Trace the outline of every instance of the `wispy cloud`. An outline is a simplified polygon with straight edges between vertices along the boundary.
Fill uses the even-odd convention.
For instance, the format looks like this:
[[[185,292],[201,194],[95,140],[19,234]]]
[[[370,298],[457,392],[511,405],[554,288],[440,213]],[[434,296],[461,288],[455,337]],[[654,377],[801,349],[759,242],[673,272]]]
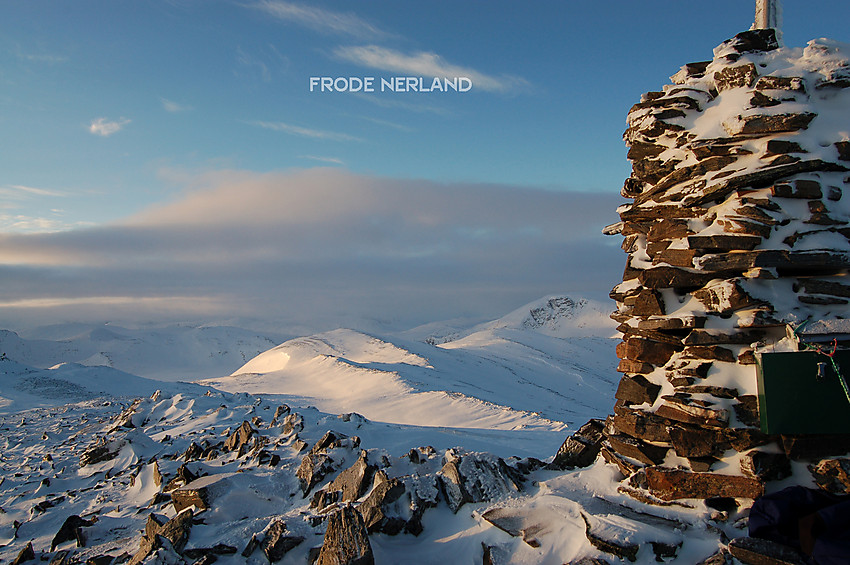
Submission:
[[[29,234],[61,232],[90,225],[89,223],[82,222],[68,223],[62,219],[63,213],[51,210],[54,214],[54,217],[41,217],[18,214],[14,215],[10,214],[0,214],[0,232]]]
[[[266,129],[284,132],[293,135],[310,138],[334,141],[353,141],[360,142],[364,141],[363,139],[343,133],[306,128],[281,122],[253,121],[248,121],[249,124]]]
[[[38,53],[24,52],[18,44],[14,50],[17,57],[22,60],[36,63],[57,64],[66,62],[70,59],[66,56],[47,53]]]
[[[89,127],[90,133],[101,136],[106,137],[113,135],[122,129],[132,121],[123,117],[116,120],[109,120],[106,118],[98,118],[92,121]]]
[[[450,111],[443,107],[419,103],[411,103],[396,99],[359,93],[352,94],[362,100],[370,101],[368,102],[384,108],[398,108],[418,113],[430,113],[438,115],[451,115]]]
[[[252,5],[262,11],[280,20],[297,24],[322,33],[340,35],[345,35],[362,39],[377,39],[389,37],[392,35],[352,13],[344,13],[331,11],[316,7],[279,0],[264,0]]]
[[[391,49],[375,45],[357,46],[339,47],[334,50],[334,55],[340,59],[371,68],[414,76],[437,77],[466,77],[472,80],[474,89],[496,92],[510,92],[528,88],[530,84],[524,78],[506,75],[494,76],[483,73],[471,68],[449,63],[437,54],[430,52],[419,52],[407,54]]]
[[[178,103],[174,101],[161,97],[160,100],[162,104],[164,109],[168,112],[173,113],[177,113],[191,110],[194,109],[190,106]]]
[[[299,155],[298,158],[307,159],[320,162],[340,165],[344,165],[344,162],[340,159],[334,157],[330,157],[310,155]]]
[[[60,191],[33,187],[21,185],[5,185],[0,187],[0,194],[9,197],[36,196],[63,197],[68,196],[68,194]]]
[[[401,131],[410,133],[415,131],[413,128],[400,124],[386,120],[365,116],[358,116],[359,118],[381,126],[387,127]]]

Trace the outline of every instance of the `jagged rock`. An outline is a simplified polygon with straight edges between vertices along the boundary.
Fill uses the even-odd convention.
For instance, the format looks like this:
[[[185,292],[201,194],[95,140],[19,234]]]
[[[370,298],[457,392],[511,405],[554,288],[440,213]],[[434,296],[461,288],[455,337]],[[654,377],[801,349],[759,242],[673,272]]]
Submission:
[[[663,300],[658,292],[651,289],[643,289],[635,298],[632,313],[636,316],[644,316],[665,315],[665,309]]]
[[[350,506],[346,505],[328,517],[328,524],[323,543],[317,559],[314,565],[374,565],[374,557],[366,528],[360,513]]]
[[[497,507],[489,510],[482,514],[483,519],[514,537],[521,537],[523,541],[532,547],[540,547],[541,543],[536,536],[548,529],[550,523],[546,514],[523,508]]]
[[[547,468],[558,470],[579,467],[585,467],[591,465],[599,454],[603,437],[602,431],[605,425],[599,420],[591,420],[566,439]]]
[[[655,370],[654,365],[637,361],[633,361],[628,359],[621,359],[616,370],[621,373],[625,373],[648,374]]]
[[[756,395],[745,395],[737,397],[737,403],[733,405],[733,409],[739,421],[745,425],[755,427],[760,426],[760,419],[758,409],[758,399]]]
[[[744,173],[725,177],[715,184],[701,187],[702,181],[693,186],[683,185],[680,191],[667,194],[659,198],[660,202],[678,198],[683,206],[697,206],[724,198],[736,190],[750,186],[768,186],[773,182],[799,173],[817,171],[845,171],[846,167],[817,159],[803,160],[783,164],[777,163],[752,172]],[[635,198],[635,203],[641,203],[656,195],[647,193]]]
[[[736,362],[736,358],[732,350],[716,345],[693,345],[688,347],[684,350],[682,358],[687,359],[712,360],[734,363]]]
[[[647,403],[652,405],[660,392],[661,386],[650,382],[644,377],[640,375],[624,376],[621,380],[615,394],[615,398],[623,401],[628,404],[640,404]]]
[[[750,344],[759,340],[765,336],[765,332],[761,330],[745,330],[741,329],[731,332],[725,332],[717,330],[708,330],[696,329],[691,331],[683,341],[683,345],[704,345],[727,344]]]
[[[193,441],[180,458],[187,462],[197,459],[201,457],[203,453],[203,448]]]
[[[664,364],[678,351],[683,349],[672,344],[658,342],[636,337],[628,337],[627,340],[619,345],[616,350],[618,357],[659,366]]]
[[[829,270],[850,268],[850,259],[846,253],[842,252],[816,251],[796,251],[774,250],[765,250],[743,251],[723,254],[711,254],[698,258],[695,262],[701,267],[709,271],[744,270],[756,267],[790,269],[815,273]]]
[[[613,428],[618,432],[649,442],[670,442],[669,425],[669,421],[659,417],[653,413],[645,412],[639,410],[615,409],[615,413],[612,419]]]
[[[384,471],[379,471],[375,474],[374,487],[368,496],[358,508],[362,516],[367,529],[369,533],[381,532],[390,535],[394,535],[400,532],[411,517],[410,507],[400,508],[398,502],[406,492],[406,486],[397,478],[389,479]]]
[[[792,141],[776,139],[770,139],[767,143],[767,153],[772,154],[806,153],[798,143]]]
[[[667,249],[655,253],[652,260],[653,265],[668,265],[673,267],[692,268],[694,260],[701,252],[695,249],[680,249]],[[637,311],[635,315],[640,315]],[[657,315],[655,314],[647,314],[650,315]]]
[[[281,560],[286,553],[303,542],[305,538],[301,536],[286,536],[287,529],[285,523],[280,520],[275,520],[265,532],[265,536],[260,546],[270,563],[274,563]]]
[[[309,507],[315,509],[319,512],[323,512],[331,506],[340,500],[341,492],[336,490],[321,489],[323,490],[316,491],[313,495]]]
[[[190,483],[198,478],[198,476],[188,469],[185,464],[184,464],[177,468],[176,475],[164,486],[164,491],[168,492]]]
[[[335,470],[335,464],[334,460],[324,453],[314,453],[312,451],[304,455],[298,468],[296,474],[299,480],[303,495],[306,497],[311,490],[329,474]]]
[[[664,461],[669,448],[660,446],[652,445],[626,435],[617,435],[609,434],[606,441],[615,452],[623,456],[632,458],[646,465],[657,465]]]
[[[701,328],[705,325],[706,317],[702,316],[688,316],[684,317],[666,317],[652,318],[645,320],[641,320],[638,325],[638,329],[655,330],[677,330],[684,329]]]
[[[728,426],[729,416],[728,410],[722,409],[715,409],[703,406],[674,397],[666,396],[663,404],[656,409],[655,414],[660,417],[685,423],[716,428],[722,428]]]
[[[791,476],[792,472],[790,462],[785,453],[775,453],[756,450],[747,453],[741,458],[740,465],[742,472],[747,476],[758,480],[762,482],[766,481],[779,480]]]
[[[755,65],[751,63],[732,67],[727,67],[715,73],[713,77],[716,87],[719,92],[732,88],[745,87],[751,87],[758,76]]]
[[[298,433],[302,431],[304,426],[303,418],[300,414],[292,413],[287,415],[283,421],[283,433],[286,435],[293,433]]]
[[[682,268],[662,266],[657,266],[649,269],[638,271],[638,279],[643,286],[656,289],[671,288],[684,289],[701,287],[718,276],[713,273],[699,272]]]
[[[822,294],[834,296],[850,298],[850,286],[836,282],[814,279],[798,279],[797,283],[793,286],[796,293],[800,290],[810,294]]]
[[[781,101],[766,95],[761,92],[755,91],[750,99],[750,106],[759,108],[776,106],[781,104]]]
[[[757,81],[755,87],[758,90],[781,90],[794,91],[803,93],[806,91],[804,78],[798,77],[761,76]]]
[[[626,205],[619,210],[619,215],[622,220],[633,222],[653,222],[657,220],[672,219],[691,219],[703,217],[704,211],[697,208],[684,208],[672,205],[646,206],[634,206]]]
[[[280,404],[276,409],[271,422],[270,427],[275,425],[280,417],[290,414],[291,410],[289,406],[285,404]]]
[[[653,223],[646,235],[647,235],[647,242],[679,239],[693,234],[693,230],[691,230],[688,222],[683,219],[663,219],[660,221]]]
[[[746,565],[805,565],[806,561],[796,550],[769,540],[745,537],[731,540],[727,546],[732,556]]]
[[[11,563],[11,565],[19,565],[23,563],[28,561],[35,560],[36,556],[32,544],[32,542],[28,542],[26,546],[19,552],[15,558]]]
[[[585,523],[586,528],[585,533],[588,540],[592,545],[601,551],[614,555],[622,559],[627,559],[632,562],[636,561],[639,545],[625,542],[618,540],[609,539],[604,530],[592,528],[591,521],[587,515],[582,513],[582,517]]]
[[[754,298],[743,289],[742,282],[738,278],[719,282],[698,290],[693,293],[694,298],[704,305],[707,312],[722,314],[730,313],[740,309],[749,308],[763,304],[763,302]]]
[[[797,114],[778,114],[739,116],[735,119],[724,122],[723,126],[728,134],[732,136],[747,135],[760,135],[785,132],[791,132],[807,128],[809,124],[817,115],[809,111]]]
[[[691,249],[721,250],[752,250],[762,241],[761,237],[755,236],[731,234],[720,234],[704,236],[698,235],[688,236],[687,239],[688,244]]]
[[[360,441],[359,437],[356,436],[350,437],[340,433],[331,431],[327,431],[319,441],[311,448],[311,452],[318,453],[325,452],[330,449],[345,447],[352,449],[359,447]]]
[[[184,549],[183,555],[191,559],[199,559],[209,555],[215,556],[218,555],[234,555],[239,550],[235,547],[224,544],[217,544],[212,547],[201,547]]]
[[[764,52],[771,51],[779,48],[779,43],[776,36],[776,30],[771,28],[765,29],[756,29],[750,30],[736,34],[734,38],[723,42],[716,50],[722,52],[733,51],[737,53]]]
[[[511,561],[513,554],[510,548],[499,545],[489,545],[484,542],[481,543],[483,552],[482,559],[482,565],[508,565]]]
[[[624,477],[632,476],[635,473],[641,468],[641,465],[618,454],[610,447],[603,445],[600,453],[605,461],[608,463],[616,466]]]
[[[571,561],[568,565],[611,565],[608,561],[602,559],[590,557],[584,557],[576,561]]]
[[[366,451],[361,451],[360,457],[352,466],[341,472],[337,478],[328,486],[327,490],[332,491],[341,491],[341,500],[345,502],[352,502],[360,498],[367,490],[377,467],[368,463]]]
[[[669,433],[671,443],[677,455],[688,458],[719,457],[727,449],[731,447],[729,443],[719,429],[676,426],[670,428]]]
[[[517,473],[509,468],[502,458],[496,458],[488,454],[470,453],[459,455],[450,449],[446,455],[446,462],[438,474],[441,489],[450,508],[455,513],[466,502],[479,502],[496,500],[506,495],[520,490],[521,480]]]
[[[647,467],[645,471],[647,488],[656,496],[664,500],[673,500],[685,498],[698,498],[703,499],[712,497],[757,498],[763,494],[764,490],[763,484],[755,479],[739,476],[708,473],[697,473],[661,467]]]
[[[171,494],[171,500],[175,509],[178,513],[193,506],[200,510],[210,508],[212,501],[229,487],[229,473],[224,474],[212,475],[199,478],[175,490]]]
[[[651,143],[637,142],[631,143],[631,145],[626,158],[633,160],[639,160],[647,158],[652,158],[656,157],[665,151],[668,147]]]
[[[819,182],[807,180],[798,180],[793,183],[776,183],[771,188],[771,192],[774,197],[801,199],[820,199],[824,196]]]
[[[224,448],[228,451],[238,451],[249,442],[251,438],[256,432],[248,421],[243,421],[241,425],[231,434],[225,442]]]
[[[69,565],[73,562],[74,554],[73,550],[59,550],[51,559],[48,565]]]
[[[76,541],[76,547],[85,547],[85,536],[80,528],[92,526],[96,521],[96,519],[88,520],[84,519],[77,515],[70,515],[64,522],[52,540],[50,552],[54,551],[58,545],[67,541]]]
[[[846,494],[850,493],[850,459],[844,458],[837,458],[835,459],[826,459],[822,460],[815,465],[810,465],[809,470],[820,488],[828,492],[836,494]]]
[[[187,542],[192,528],[193,510],[187,509],[168,521],[159,528],[154,534],[165,538],[171,543],[172,547],[177,553],[181,553]]]
[[[84,467],[90,465],[114,459],[119,453],[122,448],[127,444],[127,440],[123,438],[108,440],[105,438],[101,438],[92,445],[87,448],[80,456],[80,467]]]

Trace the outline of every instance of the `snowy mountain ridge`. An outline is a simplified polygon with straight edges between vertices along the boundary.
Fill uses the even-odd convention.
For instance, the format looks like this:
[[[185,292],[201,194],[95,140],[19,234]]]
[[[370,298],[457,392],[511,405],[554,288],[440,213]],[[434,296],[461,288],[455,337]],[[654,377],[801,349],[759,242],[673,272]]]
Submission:
[[[278,334],[262,335],[252,331],[228,326],[190,325],[132,329],[113,325],[63,324],[34,329],[21,335],[8,330],[0,330],[0,351],[16,361],[36,367],[47,368],[60,363],[73,362],[88,366],[104,366],[155,379],[172,381],[181,380],[186,381],[208,376],[224,374],[243,364],[249,359],[272,346],[282,337]]]

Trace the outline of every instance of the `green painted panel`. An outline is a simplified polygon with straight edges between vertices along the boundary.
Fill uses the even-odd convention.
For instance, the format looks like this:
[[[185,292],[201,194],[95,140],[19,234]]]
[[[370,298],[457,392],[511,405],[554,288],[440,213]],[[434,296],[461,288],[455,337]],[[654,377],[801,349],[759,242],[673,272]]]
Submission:
[[[828,357],[813,351],[766,353],[757,355],[758,367],[758,402],[762,431],[771,434],[823,434],[850,433],[850,404]],[[835,353],[835,358],[846,380],[850,377],[850,351],[842,351]],[[818,362],[827,362],[825,377],[818,379]]]

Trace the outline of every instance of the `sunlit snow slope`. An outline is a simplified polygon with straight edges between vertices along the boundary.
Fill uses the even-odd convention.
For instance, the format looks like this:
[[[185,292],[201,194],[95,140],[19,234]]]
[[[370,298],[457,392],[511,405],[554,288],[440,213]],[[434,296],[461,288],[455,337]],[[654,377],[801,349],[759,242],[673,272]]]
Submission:
[[[608,336],[614,332],[605,316],[585,302],[562,297],[547,297],[497,320],[451,336],[413,341],[414,331],[402,338],[374,337],[347,328],[291,340],[257,356],[228,377],[201,381],[224,391],[287,395],[329,413],[357,412],[373,420],[404,424],[466,428],[560,430],[609,412],[616,381],[614,343]]]

